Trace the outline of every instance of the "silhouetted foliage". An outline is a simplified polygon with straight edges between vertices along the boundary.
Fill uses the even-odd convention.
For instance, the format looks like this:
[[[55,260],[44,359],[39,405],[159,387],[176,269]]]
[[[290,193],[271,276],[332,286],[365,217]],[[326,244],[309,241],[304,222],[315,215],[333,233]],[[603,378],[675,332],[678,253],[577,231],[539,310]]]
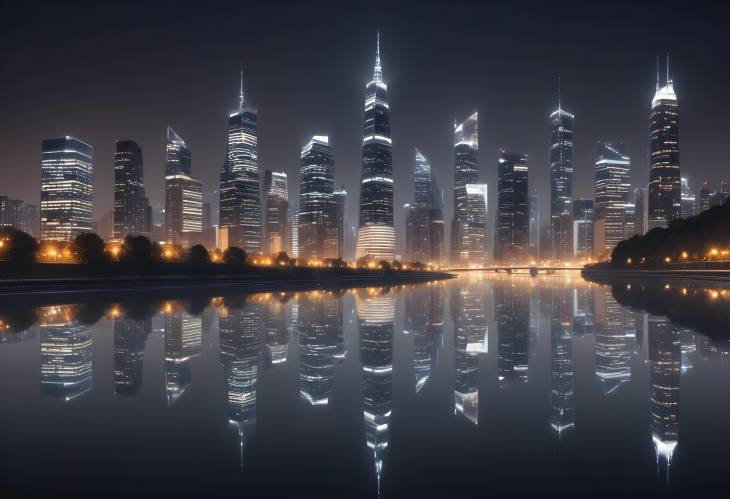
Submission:
[[[383,270],[389,271],[391,270],[391,266],[389,262],[384,260],[382,260],[378,263],[378,267]]]
[[[276,265],[283,266],[287,266],[291,264],[291,260],[287,253],[283,251],[281,252],[280,252],[276,255],[275,260]]]
[[[208,306],[210,303],[210,297],[204,296],[196,296],[192,298],[182,302],[183,307],[188,314],[195,316],[200,316]]]
[[[0,312],[0,321],[5,327],[0,330],[0,334],[5,334],[21,332],[29,328],[35,324],[38,319],[37,309],[28,307],[14,307]]]
[[[90,326],[98,322],[104,315],[107,305],[105,302],[90,302],[88,303],[80,304],[75,306],[74,309],[73,317],[82,324]]]
[[[247,253],[242,249],[238,247],[233,246],[226,249],[223,254],[223,259],[224,263],[228,264],[237,265],[245,265],[247,258]]]
[[[108,259],[105,249],[105,243],[97,234],[89,232],[79,234],[74,240],[73,245],[73,251],[79,263],[90,264],[99,264],[107,261]]]
[[[18,264],[30,264],[36,261],[36,254],[39,248],[38,242],[33,237],[26,233],[15,229],[11,227],[0,227],[0,239],[3,242],[0,248],[0,258]]]
[[[402,263],[396,260],[394,260],[391,264],[391,268],[394,270],[398,271],[402,270],[403,265],[402,264]]]
[[[626,265],[631,258],[632,264],[647,264],[662,264],[665,258],[669,258],[673,261],[681,261],[683,252],[687,253],[687,260],[694,261],[702,260],[713,247],[730,248],[730,200],[721,206],[715,206],[693,217],[672,221],[667,228],[655,228],[641,236],[634,236],[619,243],[613,251],[611,260],[613,264]]]
[[[125,238],[124,243],[122,260],[135,265],[146,265],[160,260],[161,256],[160,246],[154,243],[144,236],[132,236],[130,235]]]
[[[206,264],[210,262],[210,256],[207,250],[204,246],[198,244],[191,247],[188,253],[187,258],[188,263],[195,265],[202,265]]]

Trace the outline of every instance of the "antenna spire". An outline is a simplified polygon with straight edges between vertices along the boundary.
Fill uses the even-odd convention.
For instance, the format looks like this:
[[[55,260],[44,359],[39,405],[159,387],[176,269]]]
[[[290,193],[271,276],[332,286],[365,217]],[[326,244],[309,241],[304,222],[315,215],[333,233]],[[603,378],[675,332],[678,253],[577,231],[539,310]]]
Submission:
[[[561,105],[561,80],[560,75],[558,75],[557,80],[557,87],[558,107],[558,111],[562,110]]]
[[[377,32],[376,50],[376,54],[374,70],[374,81],[378,82],[378,83],[382,82],[382,69],[380,57],[379,29]]]
[[[666,58],[666,76],[667,86],[671,82],[669,68],[669,54],[667,51]]]
[[[240,69],[240,83],[239,104],[239,111],[243,111],[244,106],[244,102],[243,81],[243,66],[241,62]]]
[[[659,61],[659,57],[657,54],[656,63],[656,91],[658,92],[660,85],[659,80],[660,82],[660,72]]]

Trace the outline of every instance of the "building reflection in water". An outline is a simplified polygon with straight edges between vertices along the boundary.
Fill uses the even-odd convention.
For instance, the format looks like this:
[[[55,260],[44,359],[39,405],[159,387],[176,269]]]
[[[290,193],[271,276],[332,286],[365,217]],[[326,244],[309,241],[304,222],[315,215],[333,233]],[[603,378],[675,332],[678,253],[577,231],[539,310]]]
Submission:
[[[610,289],[606,287],[600,287],[595,290],[595,362],[596,376],[600,380],[603,393],[610,394],[618,390],[624,383],[628,383],[631,379],[631,368],[630,363],[633,351],[633,345],[636,335],[636,329],[634,313],[620,305],[613,297]]]
[[[574,315],[573,303],[574,295],[573,290],[564,285],[555,287],[553,298],[553,311],[550,325],[551,343],[551,353],[550,364],[551,368],[550,399],[551,406],[550,425],[560,436],[564,431],[575,426],[574,398],[573,339],[572,327]]]
[[[45,395],[69,401],[92,390],[93,384],[93,358],[91,326],[82,323],[74,318],[72,307],[66,306],[54,306],[41,309],[39,322],[40,334],[41,369],[41,392]]]
[[[594,299],[594,286],[589,283],[582,282],[575,287],[573,291],[573,333],[576,335],[593,334],[595,331],[595,319],[594,312],[595,308]]]
[[[454,348],[455,370],[454,405],[455,414],[461,414],[474,424],[478,424],[478,401],[479,397],[478,386],[479,354],[488,352],[488,328],[486,316],[485,291],[484,283],[479,280],[479,274],[469,274],[469,281],[450,287],[451,297],[450,309],[454,326]]]
[[[497,323],[498,333],[498,350],[497,354],[498,370],[498,386],[503,387],[506,381],[512,379],[517,379],[523,382],[527,382],[528,376],[529,348],[529,333],[530,295],[529,288],[524,283],[514,278],[494,281],[495,318]]]
[[[167,302],[164,309],[165,365],[166,393],[167,405],[171,406],[180,398],[191,381],[191,373],[190,360],[201,353],[202,345],[202,318],[188,314],[179,303]]]
[[[676,327],[666,318],[649,315],[648,320],[650,385],[651,423],[651,433],[656,455],[658,472],[661,466],[666,466],[666,480],[669,481],[669,467],[678,442],[681,363],[682,359],[682,350],[680,334]]]
[[[437,365],[439,352],[442,347],[443,315],[445,290],[444,286],[437,284],[426,286],[417,286],[409,290],[405,295],[405,308],[407,332],[413,336],[414,358],[415,390],[417,394],[425,386]]]
[[[143,377],[143,361],[146,341],[151,329],[151,318],[138,319],[127,316],[120,316],[118,308],[112,308],[114,345],[114,378],[115,394],[122,396],[133,396],[137,394],[142,385]]]
[[[384,453],[389,443],[389,428],[392,405],[393,339],[393,333],[395,314],[395,296],[386,289],[369,289],[356,291],[356,312],[358,320],[360,340],[360,355],[362,364],[364,420],[367,446],[373,453],[377,484],[378,495],[380,495]]]
[[[328,403],[331,394],[334,378],[334,368],[337,354],[343,352],[342,343],[342,302],[340,293],[314,291],[302,295],[299,300],[299,377],[300,395],[312,405],[323,405]]]
[[[286,293],[267,295],[267,299],[263,304],[263,326],[266,349],[267,362],[273,365],[285,363],[287,359],[288,344],[290,335],[289,333],[290,319],[288,316],[288,301],[292,295]]]
[[[224,300],[224,305],[219,308],[219,329],[221,362],[227,390],[227,405],[229,424],[235,428],[240,444],[240,462],[242,468],[246,440],[255,429],[256,419],[256,403],[261,326],[261,303],[246,302],[244,298],[232,298]]]

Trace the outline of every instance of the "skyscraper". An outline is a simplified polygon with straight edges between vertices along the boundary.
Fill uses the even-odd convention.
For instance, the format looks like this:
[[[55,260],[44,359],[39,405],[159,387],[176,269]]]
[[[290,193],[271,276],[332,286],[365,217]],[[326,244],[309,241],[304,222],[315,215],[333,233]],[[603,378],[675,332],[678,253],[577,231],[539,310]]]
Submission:
[[[595,374],[601,384],[603,393],[607,395],[615,392],[624,384],[631,380],[631,359],[635,337],[635,319],[632,312],[619,304],[615,299],[609,289],[598,287],[595,292]]]
[[[692,192],[689,187],[687,178],[681,178],[681,218],[687,218],[695,215],[696,211],[696,197]]]
[[[406,237],[406,248],[405,257],[408,261],[428,262],[431,258],[431,235],[430,222],[431,208],[433,200],[431,165],[419,150],[415,148],[414,189],[414,202],[408,205]]]
[[[532,261],[539,261],[540,257],[540,225],[539,196],[536,194],[530,194],[528,198],[529,210],[529,255]]]
[[[669,73],[669,58],[667,54],[666,67],[666,80],[664,85],[660,87],[659,65],[657,60],[657,71],[656,92],[651,104],[649,129],[650,149],[650,174],[648,211],[649,229],[656,227],[665,226],[668,222],[681,216],[681,184],[679,156],[678,102]]]
[[[550,114],[552,129],[550,155],[551,209],[551,228],[553,257],[560,261],[572,258],[572,236],[560,229],[566,229],[570,232],[572,228],[572,223],[566,223],[565,216],[571,217],[573,165],[573,153],[574,115],[562,109],[560,98],[560,83],[558,79],[558,102],[557,109]]]
[[[573,202],[573,253],[576,258],[587,259],[593,255],[594,235],[594,204],[593,200],[578,199]]]
[[[642,187],[634,189],[635,220],[634,221],[634,230],[636,234],[642,235],[647,232],[648,221],[647,188]]]
[[[11,227],[17,230],[25,230],[25,204],[22,200],[16,199],[12,199],[6,196],[0,196],[0,227]]]
[[[71,240],[81,233],[92,231],[93,194],[93,147],[73,137],[66,137],[44,140],[42,144],[40,236],[44,240]]]
[[[495,234],[494,260],[504,263],[521,263],[527,261],[529,257],[529,221],[528,192],[528,170],[527,155],[512,153],[502,150],[498,159],[498,194]]]
[[[572,292],[564,287],[558,287],[553,293],[553,307],[550,326],[550,337],[551,351],[550,366],[551,370],[550,397],[551,406],[550,427],[559,434],[575,426],[574,395],[574,375],[572,343],[573,339],[572,320]]]
[[[262,248],[260,191],[257,144],[257,113],[245,105],[243,89],[243,73],[241,69],[241,79],[238,111],[229,115],[227,149],[226,158],[220,178],[220,228],[228,233],[229,246],[238,246],[250,253],[260,252]]]
[[[287,174],[283,172],[273,172],[267,169],[264,174],[264,184],[263,188],[265,199],[264,230],[264,253],[291,252],[291,233],[288,195]]]
[[[191,381],[191,371],[190,360],[200,354],[202,349],[202,318],[190,315],[178,305],[170,305],[166,312],[164,325],[166,394],[168,407],[175,403],[183,394]]]
[[[344,259],[345,255],[345,221],[347,202],[347,192],[344,185],[342,185],[339,190],[335,190],[333,194],[335,203],[335,211],[334,224],[337,235],[337,257]]]
[[[699,194],[700,199],[699,211],[700,213],[710,208],[712,204],[712,193],[709,185],[707,181],[704,181],[700,189]]]
[[[461,230],[461,240],[462,244],[461,249],[462,261],[471,264],[483,264],[487,258],[487,212],[488,208],[487,201],[488,191],[487,184],[466,184],[465,188],[466,194],[466,220]]]
[[[466,184],[478,184],[479,180],[478,169],[478,113],[476,112],[460,124],[454,124],[454,216],[451,231],[451,261],[455,263],[464,262],[466,256],[463,248],[465,239],[470,230],[467,222],[468,214]]]
[[[202,230],[202,183],[197,179],[191,176],[191,155],[185,141],[168,125],[166,151],[167,155],[165,185],[165,240],[169,243],[183,243],[190,244],[196,242]]]
[[[373,79],[366,86],[364,133],[362,152],[359,223],[356,246],[356,258],[371,257],[377,260],[393,261],[395,254],[395,232],[393,222],[393,185],[392,144],[390,127],[389,106],[387,100],[387,85],[383,82],[379,48],[379,34],[378,39]]]
[[[594,228],[594,253],[598,256],[609,254],[618,243],[626,237],[625,225],[626,209],[630,187],[630,159],[625,153],[625,146],[621,143],[611,143],[599,142],[595,167]]]
[[[131,317],[115,317],[113,322],[114,356],[114,376],[115,394],[123,396],[135,396],[141,387],[143,378],[143,363],[146,340],[151,330],[151,319],[139,319]]]
[[[129,235],[148,234],[147,221],[147,212],[148,202],[145,193],[142,150],[136,142],[129,140],[116,142],[116,149],[114,157],[114,194],[113,237],[120,240]]]
[[[530,293],[528,288],[508,281],[497,281],[494,292],[495,319],[498,330],[498,349],[497,356],[498,378],[498,387],[504,387],[506,380],[515,379],[524,383],[528,381],[529,351]]]
[[[299,257],[304,258],[320,259],[327,258],[336,258],[338,254],[335,215],[336,208],[333,194],[334,190],[334,163],[328,137],[315,135],[301,150],[300,176],[299,227]]]

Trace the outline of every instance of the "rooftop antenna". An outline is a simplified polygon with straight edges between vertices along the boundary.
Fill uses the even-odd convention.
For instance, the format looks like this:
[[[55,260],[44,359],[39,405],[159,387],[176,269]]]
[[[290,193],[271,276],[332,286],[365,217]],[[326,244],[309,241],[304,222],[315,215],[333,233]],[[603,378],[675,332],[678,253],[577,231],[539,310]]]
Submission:
[[[660,84],[659,82],[660,80],[660,74],[659,61],[659,57],[657,54],[656,61],[656,91],[658,92]]]
[[[671,81],[670,79],[669,68],[669,54],[667,51],[666,58],[666,73],[667,84],[668,86]]]
[[[239,104],[239,111],[243,111],[244,106],[244,102],[243,81],[243,66],[241,62],[240,67],[240,83]]]
[[[560,75],[558,75],[557,80],[557,84],[558,104],[558,111],[562,110],[561,109],[561,82]]]
[[[379,41],[379,29],[377,32],[376,55],[374,71],[374,80],[377,82],[382,82],[382,70],[380,58]]]

